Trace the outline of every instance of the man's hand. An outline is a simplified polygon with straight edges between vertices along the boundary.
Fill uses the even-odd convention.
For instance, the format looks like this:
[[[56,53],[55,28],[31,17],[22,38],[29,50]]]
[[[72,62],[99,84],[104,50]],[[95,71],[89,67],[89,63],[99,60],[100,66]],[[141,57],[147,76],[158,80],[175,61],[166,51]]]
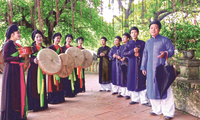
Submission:
[[[113,58],[117,58],[118,56],[115,54],[113,54]]]
[[[121,60],[122,61],[126,60],[125,59],[124,56]]]
[[[146,75],[146,71],[144,70],[142,70],[143,75],[147,76]]]
[[[159,52],[162,53],[157,57],[161,58],[165,58],[165,52],[161,52],[163,51]]]
[[[140,57],[140,54],[138,53],[133,54],[137,57]]]
[[[104,53],[100,53],[100,56],[105,56],[105,54]]]
[[[117,57],[120,61],[121,57],[120,56]]]
[[[134,52],[137,53],[139,52],[140,48],[136,47],[135,49],[134,47]]]

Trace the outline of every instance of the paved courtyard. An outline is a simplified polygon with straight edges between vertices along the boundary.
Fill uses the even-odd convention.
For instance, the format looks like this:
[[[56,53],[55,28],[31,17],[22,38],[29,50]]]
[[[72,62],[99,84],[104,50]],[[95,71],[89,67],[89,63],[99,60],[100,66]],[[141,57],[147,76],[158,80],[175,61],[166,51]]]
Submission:
[[[49,103],[49,107],[48,109],[43,111],[35,112],[30,111],[28,115],[28,120],[163,120],[165,116],[159,115],[161,116],[153,116],[149,115],[149,112],[151,112],[151,108],[139,104],[135,105],[129,105],[130,100],[125,100],[125,98],[117,98],[117,95],[111,95],[111,92],[99,92],[100,87],[98,83],[98,75],[96,74],[86,74],[86,92],[84,93],[80,93],[74,98],[65,98],[65,102],[61,104],[51,105]],[[200,120],[200,119],[199,119],[181,111],[176,110],[174,119],[172,120]],[[1,73],[0,78],[1,80],[2,75]]]

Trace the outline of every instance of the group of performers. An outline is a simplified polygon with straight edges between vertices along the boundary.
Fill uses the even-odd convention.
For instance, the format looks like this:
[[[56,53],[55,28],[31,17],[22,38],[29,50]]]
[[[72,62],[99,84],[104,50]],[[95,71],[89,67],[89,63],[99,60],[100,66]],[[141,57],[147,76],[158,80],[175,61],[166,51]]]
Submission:
[[[13,24],[7,28],[6,33],[6,41],[3,46],[3,59],[6,64],[3,72],[1,104],[1,120],[27,120],[28,110],[38,111],[47,109],[49,104],[56,104],[61,103],[65,101],[65,97],[74,97],[81,92],[85,92],[85,86],[84,71],[81,67],[75,68],[70,76],[65,78],[60,78],[57,74],[53,75],[48,75],[46,79],[46,73],[42,70],[38,64],[37,55],[39,51],[45,48],[42,44],[44,36],[43,36],[42,32],[38,30],[34,30],[32,33],[32,41],[33,39],[32,48],[32,53],[30,57],[30,62],[28,70],[27,78],[27,82],[26,84],[24,71],[23,67],[25,55],[19,54],[18,48],[22,47],[15,41],[20,40],[21,35],[17,25]],[[60,47],[59,45],[62,35],[59,33],[55,33],[52,38],[53,44],[47,48],[54,50],[58,54],[63,53],[70,47],[72,47],[71,43],[74,37],[70,34],[65,35],[65,43],[63,47]],[[78,48],[80,49],[84,49],[82,46],[84,39],[81,37],[77,38]],[[82,78],[78,77],[78,70],[82,70],[83,72]],[[49,86],[45,85],[47,80],[48,85]],[[48,91],[45,90],[48,86]]]
[[[155,74],[157,65],[158,66],[165,63],[166,53],[170,58],[174,53],[174,46],[168,38],[160,35],[161,23],[158,21],[154,21],[149,25],[151,38],[145,42],[138,39],[139,31],[138,27],[132,27],[128,33],[124,33],[122,37],[116,36],[114,41],[115,47],[109,48],[106,44],[107,38],[102,36],[101,41],[102,47],[98,48],[97,57],[100,58],[99,65],[99,82],[101,86],[100,92],[106,91],[110,93],[111,89],[113,95],[118,94],[117,97],[131,99],[130,105],[132,105],[140,103],[147,106],[152,107],[151,115],[158,115],[163,114],[166,119],[173,119],[175,110],[173,95],[171,87],[170,87],[161,99],[158,88],[159,85],[156,80]],[[33,51],[30,58],[30,65],[28,69],[27,80],[27,84],[25,81],[25,76],[23,67],[24,61],[24,55],[19,54],[18,48],[22,47],[15,42],[20,39],[21,35],[17,25],[13,24],[7,28],[6,35],[6,41],[3,46],[3,60],[6,62],[3,74],[1,104],[1,120],[26,120],[27,118],[28,110],[38,111],[47,109],[49,104],[56,104],[64,102],[66,97],[74,97],[79,93],[85,91],[84,68],[83,71],[83,79],[78,77],[78,70],[82,69],[81,67],[75,68],[70,76],[65,78],[60,78],[57,74],[53,75],[48,75],[47,79],[45,74],[38,64],[37,55],[39,51],[45,48],[42,44],[44,36],[41,31],[35,29],[32,33],[32,37],[33,41],[32,46]],[[52,38],[54,44],[48,47],[53,50],[58,54],[63,53],[70,47],[72,47],[71,43],[74,37],[70,34],[65,35],[65,43],[63,47],[59,46],[62,35],[59,33],[55,33]],[[83,37],[77,38],[78,48],[82,50]],[[122,40],[123,45],[120,44]],[[47,80],[48,85],[45,84]],[[48,91],[45,90],[48,87]]]
[[[156,20],[151,22],[149,26],[150,30],[151,38],[145,42],[138,39],[139,31],[138,27],[132,27],[128,33],[124,33],[122,37],[116,35],[114,42],[115,46],[111,48],[106,45],[107,38],[102,36],[101,41],[102,47],[98,48],[97,57],[100,58],[99,65],[99,82],[101,87],[100,92],[106,91],[109,92],[112,90],[112,95],[118,94],[117,98],[118,97],[128,99],[132,98],[130,103],[132,105],[140,103],[149,107],[152,107],[152,112],[149,113],[154,116],[163,114],[165,117],[165,119],[172,119],[174,116],[175,108],[172,90],[170,86],[167,91],[163,97],[161,97],[158,88],[159,84],[157,82],[155,74],[156,74],[156,68],[161,64],[165,65],[166,57],[171,57],[174,53],[174,46],[170,40],[166,37],[162,36],[159,34],[161,27],[161,22]],[[120,45],[121,41],[123,42],[123,45]]]

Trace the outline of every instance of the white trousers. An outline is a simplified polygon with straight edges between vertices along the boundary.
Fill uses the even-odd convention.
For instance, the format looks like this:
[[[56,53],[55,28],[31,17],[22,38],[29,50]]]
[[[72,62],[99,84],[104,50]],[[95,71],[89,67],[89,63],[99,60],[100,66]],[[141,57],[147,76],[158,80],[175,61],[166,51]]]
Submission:
[[[148,103],[147,95],[146,92],[146,88],[145,90],[137,92],[133,91],[131,91],[131,101],[138,102],[140,102],[142,104]]]
[[[120,87],[120,91],[119,89],[120,93],[120,95],[125,96],[131,96],[130,92],[131,93],[132,92],[128,91],[127,87]]]
[[[116,85],[113,85],[112,83],[112,92],[119,92],[120,88],[119,90],[120,87]]]
[[[167,91],[167,98],[165,99],[160,99],[156,100],[154,99],[150,99],[150,100],[152,107],[152,112],[153,112],[159,115],[162,114],[165,116],[172,117],[174,117],[175,109],[173,94],[171,86],[170,86]]]
[[[101,90],[111,90],[111,83],[107,84],[100,84],[101,86]]]

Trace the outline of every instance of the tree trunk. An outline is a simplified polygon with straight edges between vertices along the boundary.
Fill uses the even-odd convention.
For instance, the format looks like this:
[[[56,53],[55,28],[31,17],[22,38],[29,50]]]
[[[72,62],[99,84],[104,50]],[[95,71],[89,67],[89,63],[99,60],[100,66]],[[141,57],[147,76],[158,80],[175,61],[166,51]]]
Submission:
[[[53,33],[50,31],[53,31],[54,25],[54,23],[52,19],[50,22],[49,28],[51,29],[49,30],[51,34]],[[52,8],[50,12],[50,16],[53,17],[53,5]],[[53,1],[54,0],[52,0],[52,1]]]
[[[7,18],[9,26],[11,25],[9,12],[9,4],[7,7]]]
[[[63,9],[64,11],[66,6],[65,5],[66,3],[64,1],[63,5]]]
[[[13,12],[12,4],[13,0],[10,0],[10,6],[9,4],[10,8],[10,16],[11,24],[12,24]]]
[[[40,30],[42,33],[42,21],[40,8],[40,0],[37,0],[38,10],[38,14],[39,24]]]
[[[127,24],[127,20],[129,16],[129,15],[128,11],[125,9],[125,27],[129,27],[128,22]],[[127,11],[127,12],[126,13],[126,11]]]
[[[42,28],[44,27],[43,20],[43,9],[40,9],[41,18]],[[43,0],[40,0],[40,8],[43,8],[44,4]],[[44,33],[46,31],[43,31],[43,35]]]
[[[67,0],[67,9],[69,9],[69,0]],[[69,26],[69,11],[68,13],[68,28]]]
[[[33,15],[33,11],[31,5],[31,0],[29,2],[29,7],[31,14],[31,24],[33,29],[35,29],[35,27]],[[21,5],[20,7],[20,13],[21,11]]]
[[[59,0],[57,0],[55,1],[56,5],[56,20],[57,26],[59,22],[60,12],[58,6]]]
[[[76,4],[77,0],[75,0],[74,6],[75,10],[75,14],[74,21],[76,21]],[[77,34],[77,29],[75,29],[76,28],[76,24],[74,24],[75,33],[76,32]]]
[[[49,15],[46,19],[45,21],[48,29],[48,35],[45,39],[44,42],[47,48],[50,44],[51,46],[51,41],[53,34],[53,29],[56,24],[56,22],[52,20],[47,19],[50,17],[54,18],[53,17],[53,2],[54,4],[53,0],[51,0],[52,4],[52,6],[48,6],[52,8],[51,9]]]
[[[37,16],[37,0],[34,0],[34,16]],[[34,30],[37,29],[36,26],[36,21],[33,16],[34,29]]]
[[[76,7],[77,3],[76,5],[77,0],[75,0],[75,17],[76,15],[76,11],[77,13]]]
[[[12,0],[10,0],[8,4],[7,12],[8,18],[8,22],[10,26],[12,23]]]
[[[73,10],[73,0],[71,0],[71,12],[72,18],[72,22],[73,34],[74,32],[74,23]]]

